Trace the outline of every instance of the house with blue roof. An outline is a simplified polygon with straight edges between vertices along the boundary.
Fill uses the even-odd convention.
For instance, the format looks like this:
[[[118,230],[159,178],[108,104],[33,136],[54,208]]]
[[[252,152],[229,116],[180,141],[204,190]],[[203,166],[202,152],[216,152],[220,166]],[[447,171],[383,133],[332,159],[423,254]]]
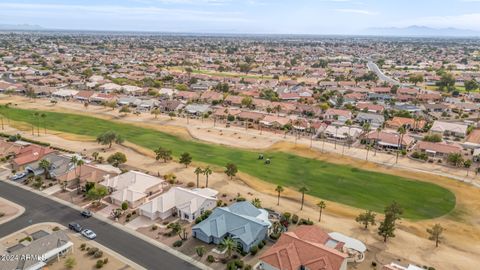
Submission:
[[[258,209],[249,202],[244,201],[235,203],[228,207],[222,207],[214,209],[213,213],[206,219],[192,228],[192,236],[208,244],[212,243],[216,244],[220,244],[223,239],[230,237],[238,243],[242,248],[244,252],[249,252],[251,248],[256,245],[267,237],[269,228],[271,227],[271,223],[268,219],[268,212],[263,209]]]

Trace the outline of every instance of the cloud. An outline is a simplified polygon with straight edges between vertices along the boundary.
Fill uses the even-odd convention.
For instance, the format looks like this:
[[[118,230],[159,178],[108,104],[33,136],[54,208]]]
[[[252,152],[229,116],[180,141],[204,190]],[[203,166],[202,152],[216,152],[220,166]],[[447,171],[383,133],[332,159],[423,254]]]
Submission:
[[[0,14],[21,16],[35,14],[36,17],[45,16],[67,15],[68,14],[76,17],[81,16],[84,18],[95,16],[107,16],[113,19],[148,19],[158,21],[194,21],[217,22],[244,22],[249,21],[243,18],[241,12],[231,12],[227,11],[217,12],[213,11],[189,9],[156,7],[152,6],[138,7],[115,5],[79,5],[57,4],[42,4],[4,3],[0,3]],[[215,2],[219,3],[226,0],[201,0],[204,1]],[[164,0],[167,1],[190,1],[188,0]]]
[[[356,9],[335,9],[336,12],[345,13],[361,14],[364,15],[377,15],[378,13],[379,12],[368,11],[370,10]]]

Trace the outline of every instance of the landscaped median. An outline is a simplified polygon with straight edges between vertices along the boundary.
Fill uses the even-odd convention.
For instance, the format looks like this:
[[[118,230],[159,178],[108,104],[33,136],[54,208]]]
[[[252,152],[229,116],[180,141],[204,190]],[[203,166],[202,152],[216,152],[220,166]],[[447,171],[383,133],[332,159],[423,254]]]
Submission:
[[[191,153],[193,160],[223,167],[228,163],[233,163],[237,165],[239,170],[264,181],[296,189],[305,184],[309,189],[308,194],[321,198],[355,207],[382,212],[385,206],[395,200],[405,209],[404,217],[414,220],[434,218],[447,214],[455,207],[455,196],[451,191],[434,184],[403,178],[398,176],[363,170],[351,166],[334,164],[279,151],[269,151],[262,154],[271,160],[271,164],[265,165],[263,161],[258,160],[258,152],[183,139],[157,130],[82,115],[21,109],[11,107],[1,106],[0,113],[11,120],[29,123],[35,125],[45,125],[47,129],[73,134],[89,136],[93,138],[106,131],[112,130],[123,136],[127,141],[152,150],[160,146],[172,150],[173,156],[178,157],[185,152]],[[34,115],[35,112],[45,113],[45,116],[40,124]]]

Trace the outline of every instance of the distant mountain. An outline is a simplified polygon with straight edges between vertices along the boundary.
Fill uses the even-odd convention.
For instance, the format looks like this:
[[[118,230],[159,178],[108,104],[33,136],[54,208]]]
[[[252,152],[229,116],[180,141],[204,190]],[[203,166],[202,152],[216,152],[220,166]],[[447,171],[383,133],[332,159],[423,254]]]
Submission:
[[[472,30],[465,29],[451,28],[434,28],[423,26],[418,26],[415,25],[402,28],[393,27],[381,28],[370,28],[365,30],[364,34],[370,35],[391,36],[407,36],[405,37],[413,36],[422,37],[420,36],[431,37],[435,37],[433,36],[442,37],[467,37],[480,36],[480,32]]]
[[[0,30],[44,30],[46,29],[41,26],[37,25],[23,24],[0,24]]]

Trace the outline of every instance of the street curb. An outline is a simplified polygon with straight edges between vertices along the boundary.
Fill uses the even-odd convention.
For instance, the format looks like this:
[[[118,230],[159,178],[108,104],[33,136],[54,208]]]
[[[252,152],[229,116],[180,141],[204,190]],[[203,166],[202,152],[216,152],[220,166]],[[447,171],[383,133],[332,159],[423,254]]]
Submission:
[[[93,215],[92,217],[106,223],[134,236],[155,246],[185,261],[191,264],[200,269],[207,270],[211,270],[213,269],[196,260],[166,245],[148,237],[136,231],[114,222],[100,215]],[[76,205],[53,196],[49,196],[42,192],[27,186],[11,181],[2,179],[1,181],[11,185],[16,186],[34,193],[74,209],[80,211],[84,210],[84,209]]]
[[[126,264],[135,269],[143,270],[147,269],[130,260],[124,256],[110,249],[95,241],[88,241],[89,244],[103,250],[107,253]],[[57,226],[64,230],[68,231],[68,228],[61,224],[53,222],[42,222],[40,223],[36,223],[20,229],[17,231],[5,236],[0,239],[0,241],[2,241],[7,238],[24,231],[36,226],[46,225]],[[82,236],[78,234],[67,232],[67,234],[71,234],[71,236],[75,237],[82,240]]]
[[[7,203],[12,205],[18,209],[18,213],[0,222],[0,226],[1,225],[10,221],[13,220],[21,215],[25,212],[25,208],[24,207],[17,204],[8,200],[3,198],[4,197],[0,197],[0,200],[6,201]]]

